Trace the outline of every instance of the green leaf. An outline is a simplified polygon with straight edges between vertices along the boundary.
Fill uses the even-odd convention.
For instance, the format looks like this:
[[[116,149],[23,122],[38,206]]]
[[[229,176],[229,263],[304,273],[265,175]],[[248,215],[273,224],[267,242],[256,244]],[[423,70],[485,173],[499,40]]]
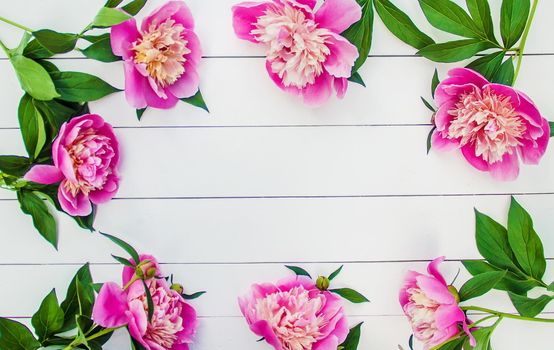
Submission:
[[[368,57],[372,43],[374,14],[373,4],[373,0],[358,0],[359,4],[362,5],[362,15],[360,20],[353,24],[346,30],[341,35],[347,39],[351,43],[357,47],[359,55],[352,69],[352,74],[357,72],[360,67],[364,64]]]
[[[33,59],[43,59],[52,57],[54,54],[39,43],[38,40],[34,39],[28,43],[25,48],[23,52],[23,56]]]
[[[547,288],[548,291],[553,292],[554,292],[554,282],[552,282]]]
[[[98,100],[110,94],[121,91],[96,76],[80,72],[54,72],[51,75],[57,90],[61,95],[60,99],[72,102],[86,102]]]
[[[465,342],[468,338],[469,337],[465,336],[463,337],[453,338],[444,343],[439,347],[438,346],[437,350],[462,350]]]
[[[138,252],[130,245],[124,241],[114,236],[101,232],[100,231],[101,234],[109,239],[129,254],[134,261],[136,265],[140,264],[140,258]]]
[[[362,322],[351,328],[345,340],[342,344],[340,344],[338,348],[340,349],[347,350],[356,350],[358,347],[360,341],[361,333],[361,327],[363,323],[364,322]]]
[[[10,60],[16,72],[16,74],[20,82],[22,89],[37,100],[52,100],[52,99],[60,96],[56,91],[54,84],[47,71],[38,63],[28,58],[21,55],[15,55],[10,57]]]
[[[432,138],[434,133],[436,129],[436,126],[434,126],[430,131],[427,137],[427,143],[426,141],[427,150],[426,148],[427,154],[429,154],[431,149],[432,149]]]
[[[485,272],[474,277],[466,282],[460,289],[459,294],[461,301],[464,301],[481,296],[493,289],[506,275],[506,271],[493,271],[489,272]]]
[[[75,47],[78,37],[76,34],[66,33],[59,33],[52,30],[47,29],[43,29],[32,33],[33,35],[40,44],[49,51],[55,54],[59,54],[68,52],[72,51]]]
[[[496,73],[493,77],[491,81],[495,83],[511,86],[513,85],[514,78],[515,72],[513,61],[511,58],[508,58],[499,68]]]
[[[365,82],[364,82],[362,77],[361,76],[358,72],[354,72],[348,79],[348,81],[361,85],[364,87],[366,87]]]
[[[430,45],[422,49],[417,53],[424,57],[436,62],[441,62],[448,63],[461,61],[472,57],[477,53],[492,47],[490,43],[479,39],[463,39],[465,40],[460,40]]]
[[[540,281],[544,275],[546,268],[546,262],[543,245],[539,237],[533,227],[533,222],[531,217],[525,209],[512,196],[508,219],[508,228],[507,233],[510,246],[519,264],[525,273],[534,278]]]
[[[490,341],[492,334],[495,330],[495,326],[490,326],[492,327],[488,327],[480,328],[472,332],[472,334],[474,337],[476,341],[476,346],[471,349],[476,350],[489,350],[490,348]],[[469,342],[469,339],[465,341]]]
[[[360,293],[352,289],[348,288],[343,288],[339,289],[333,289],[329,290],[329,291],[339,295],[345,299],[353,303],[360,303],[369,302],[369,300],[364,296]]]
[[[438,75],[438,71],[439,70],[435,69],[432,80],[431,89],[432,96],[434,99],[435,95],[435,92],[437,88],[440,83],[440,80]]]
[[[339,275],[342,270],[344,266],[345,265],[341,265],[339,268],[329,275],[328,280],[331,281],[336,277]]]
[[[41,342],[45,339],[61,330],[64,322],[64,314],[58,303],[58,301],[55,289],[54,288],[43,300],[37,312],[32,316],[32,324],[38,337]]]
[[[118,6],[123,0],[108,0],[104,6],[105,7],[114,8]]]
[[[148,108],[144,108],[140,109],[137,109],[136,112],[137,119],[140,121],[144,113],[147,109]]]
[[[91,43],[95,43],[99,41],[104,40],[107,36],[108,38],[110,37],[110,33],[103,33],[105,34],[95,35],[85,35],[81,36],[81,38]]]
[[[489,5],[488,0],[466,0],[467,6],[475,24],[486,36],[490,40],[497,43],[494,33],[494,29],[493,22]]]
[[[484,35],[483,31],[479,29],[470,16],[460,6],[449,0],[419,0],[419,4],[430,24],[436,28],[446,32],[469,38],[482,38]]]
[[[41,59],[35,61],[40,64],[48,73],[55,72],[59,71],[59,70],[56,65],[51,62],[47,60]],[[47,101],[42,101],[45,102]]]
[[[495,289],[513,292],[517,294],[524,294],[535,287],[539,287],[542,285],[537,281],[528,279],[526,276],[519,276],[512,272],[507,272],[505,277],[493,288]],[[483,261],[473,260],[462,261],[464,266],[471,275],[476,276],[488,272],[504,272],[506,271],[497,268]]]
[[[18,156],[8,155],[0,156],[0,171],[13,176],[20,177],[24,176],[30,168],[31,164],[29,158]]]
[[[308,272],[302,268],[295,266],[291,266],[285,265],[286,268],[292,271],[298,276],[306,276],[310,278],[310,279],[312,278]]]
[[[515,262],[515,257],[511,249],[508,241],[507,230],[501,225],[488,216],[475,210],[476,220],[476,241],[478,250],[485,259],[494,266],[501,269],[506,269],[513,272],[520,273],[521,271]]]
[[[151,293],[145,281],[143,279],[142,281],[143,285],[147,299],[148,313],[148,322],[150,323],[152,319],[153,315],[154,309],[153,301]]]
[[[182,294],[182,297],[186,300],[192,300],[197,298],[206,293],[206,291],[201,291],[188,295],[190,294]]]
[[[81,315],[89,317],[91,316],[94,302],[94,295],[93,282],[88,262],[79,269],[69,285],[65,300],[61,303],[61,307],[64,313],[64,325],[62,330],[65,331],[75,328],[76,324],[75,315]]]
[[[97,28],[106,28],[114,26],[123,22],[131,18],[131,16],[123,12],[116,9],[107,7],[103,7],[98,13],[94,19],[92,25]]]
[[[7,350],[33,350],[38,349],[41,345],[35,338],[27,327],[20,323],[9,319],[0,317],[0,349]]]
[[[46,142],[46,131],[42,114],[40,112],[35,105],[32,97],[25,93],[21,100],[18,109],[18,116],[20,128],[25,147],[31,159],[38,157]]]
[[[104,284],[105,283],[93,283],[92,286],[93,290],[97,293],[99,293],[102,288]]]
[[[554,137],[554,122],[549,122],[550,130],[550,137]]]
[[[49,210],[45,202],[34,193],[26,190],[21,190],[17,192],[17,197],[22,211],[26,214],[32,217],[34,226],[45,239],[57,249],[58,240],[57,227],[56,222]]]
[[[420,97],[423,103],[430,111],[435,112],[437,111],[435,109],[425,98],[421,97]]]
[[[501,14],[500,23],[501,35],[506,49],[512,48],[518,41],[522,35],[528,19],[530,11],[530,0],[503,0],[501,8]]]
[[[103,62],[113,62],[121,60],[121,57],[114,55],[112,51],[110,37],[109,35],[104,36],[100,39],[81,51],[86,57],[92,59],[97,60]]]
[[[194,95],[190,97],[186,98],[182,98],[181,101],[202,109],[209,113],[209,110],[204,100],[200,90],[198,90],[198,92]]]
[[[505,53],[502,51],[498,51],[484,56],[479,58],[467,65],[467,67],[476,71],[480,73],[484,76],[491,82],[497,72],[501,66]]]
[[[538,298],[534,299],[524,296],[520,295],[510,292],[508,293],[513,304],[520,315],[526,317],[534,317],[540,313],[554,298],[554,296],[543,295]]]
[[[122,257],[118,256],[112,254],[112,257],[121,264],[125,266],[126,266],[130,267],[134,269],[135,267],[135,265],[127,259],[126,259]]]
[[[139,13],[142,8],[143,8],[147,1],[148,0],[133,0],[128,4],[122,7],[122,11],[123,10],[130,15],[133,16]]]
[[[374,0],[377,13],[387,28],[398,38],[407,44],[419,50],[427,46],[435,43],[433,39],[418,29],[411,19],[407,15],[388,0]]]

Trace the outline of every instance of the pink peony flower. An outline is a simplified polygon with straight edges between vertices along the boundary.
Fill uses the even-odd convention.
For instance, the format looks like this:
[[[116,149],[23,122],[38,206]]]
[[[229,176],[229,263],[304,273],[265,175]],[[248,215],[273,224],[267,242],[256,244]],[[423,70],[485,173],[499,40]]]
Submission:
[[[472,166],[479,170],[490,172],[493,177],[500,180],[515,180],[519,173],[519,158],[526,164],[537,164],[546,151],[550,135],[549,121],[545,120],[529,97],[509,86],[490,83],[481,75],[469,69],[457,68],[449,71],[449,77],[439,84],[435,93],[435,101],[439,108],[435,116],[436,129],[432,138],[432,147],[439,150],[449,150],[453,148],[460,148],[464,156]]]
[[[445,260],[443,256],[432,261],[428,266],[428,276],[410,270],[406,277],[404,285],[400,292],[399,300],[405,314],[408,318],[416,338],[423,343],[425,350],[443,343],[459,334],[462,330],[470,337],[471,345],[475,347],[475,340],[469,330],[466,315],[459,306],[455,296],[451,293],[447,284],[438,270],[438,265]]]
[[[31,181],[42,184],[52,184],[60,182],[58,193],[58,199],[63,210],[73,216],[86,216],[92,212],[91,202],[95,204],[105,203],[113,198],[117,192],[119,185],[118,167],[119,163],[119,145],[110,124],[106,123],[100,116],[93,114],[87,114],[72,119],[61,126],[59,133],[52,146],[52,156],[54,165],[36,165],[25,175],[25,179]]]
[[[327,291],[320,291],[311,279],[301,276],[296,276],[284,280],[276,284],[254,284],[249,295],[238,299],[240,308],[252,332],[262,337],[277,350],[335,350],[345,339],[349,332],[348,324],[343,309],[340,297]]]
[[[123,57],[125,68],[125,91],[128,102],[136,109],[151,107],[166,109],[174,107],[179,99],[193,96],[199,90],[199,77],[197,71],[197,66],[202,55],[199,40],[194,31],[194,23],[192,15],[189,9],[183,1],[169,1],[143,20],[140,30],[137,29],[136,22],[133,18],[113,27],[111,31],[111,43],[113,54]]]
[[[361,18],[361,8],[355,0],[326,0],[319,9],[315,11],[316,0],[272,0],[263,2],[243,2],[233,7],[233,24],[236,35],[241,39],[263,44],[268,47],[266,66],[268,73],[277,86],[283,90],[296,95],[301,95],[306,103],[312,105],[321,105],[329,99],[334,88],[339,99],[345,95],[352,67],[359,55],[356,47],[339,34]]]
[[[169,288],[165,280],[160,277],[159,267],[155,258],[148,255],[141,255],[141,261],[147,260],[151,262],[141,268],[144,272],[153,267],[157,270],[156,277],[146,280],[153,301],[154,309],[152,320],[148,323],[148,304],[142,280],[133,281],[125,290],[113,282],[105,283],[99,293],[93,309],[93,321],[102,327],[109,328],[121,327],[126,325],[131,336],[147,350],[188,350],[197,327],[197,318],[195,310],[188,304],[178,292]],[[124,267],[123,276],[123,284],[127,285],[136,273],[131,267]]]

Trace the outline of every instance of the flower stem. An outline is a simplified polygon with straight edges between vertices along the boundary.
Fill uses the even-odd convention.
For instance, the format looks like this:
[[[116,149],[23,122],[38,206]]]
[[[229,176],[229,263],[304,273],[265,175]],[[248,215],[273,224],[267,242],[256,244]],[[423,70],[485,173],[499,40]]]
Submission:
[[[461,308],[466,311],[477,311],[486,313],[500,317],[534,322],[554,323],[554,319],[539,318],[531,317],[527,317],[513,314],[505,313],[481,307],[473,306],[465,306]]]
[[[121,327],[109,328],[103,329],[103,330],[89,337],[86,337],[85,340],[87,342],[96,339],[105,335],[113,332],[118,329],[125,327],[126,326],[119,326]],[[64,350],[70,350],[74,349],[78,346],[84,344],[80,342],[76,342],[77,338],[75,340],[63,349]]]
[[[536,11],[536,9],[538,4],[538,0],[534,0],[530,14],[525,28],[524,31],[519,49],[517,67],[515,72],[514,79],[512,85],[515,85],[515,83],[519,74],[523,58],[523,55],[527,39]]]
[[[10,51],[4,43],[0,40],[0,46],[4,52],[5,52],[8,57],[10,57],[11,56]]]
[[[4,22],[8,24],[23,30],[32,33],[33,31],[33,30],[27,27],[16,22],[10,20],[4,17],[0,16],[0,21]]]

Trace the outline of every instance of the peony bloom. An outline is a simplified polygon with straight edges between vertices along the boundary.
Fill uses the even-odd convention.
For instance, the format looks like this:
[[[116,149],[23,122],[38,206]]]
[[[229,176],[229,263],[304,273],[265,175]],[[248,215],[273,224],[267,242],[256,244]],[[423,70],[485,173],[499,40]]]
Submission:
[[[236,35],[241,39],[263,44],[267,47],[267,55],[266,68],[274,83],[283,90],[297,95],[301,95],[306,103],[312,105],[321,105],[329,99],[334,88],[339,99],[345,95],[352,68],[359,55],[356,47],[339,34],[361,18],[361,8],[355,0],[326,0],[319,9],[315,11],[316,0],[273,0],[264,2],[243,2],[233,7],[233,24]]]
[[[111,43],[113,54],[123,57],[125,68],[125,91],[127,100],[134,108],[139,109],[150,107],[165,109],[174,107],[179,99],[193,96],[199,90],[199,77],[197,71],[197,66],[202,55],[199,41],[194,31],[194,23],[192,15],[189,9],[183,1],[169,1],[143,20],[140,30],[137,29],[136,22],[133,18],[113,27],[111,31]]]
[[[119,145],[110,124],[106,123],[100,116],[93,114],[87,114],[72,119],[61,126],[59,133],[52,146],[52,156],[54,165],[36,165],[25,175],[25,179],[31,181],[42,184],[52,184],[60,182],[58,190],[58,199],[63,210],[73,216],[86,216],[92,212],[91,202],[95,204],[105,203],[114,197],[119,187],[119,177],[118,173],[119,159]]]
[[[253,284],[250,295],[238,299],[240,308],[252,332],[262,337],[277,350],[335,350],[345,339],[349,332],[340,297],[327,291],[320,291],[311,279],[301,276],[296,276],[284,280],[276,284]]]
[[[153,300],[154,310],[152,320],[148,323],[148,305],[143,283],[140,279],[133,282],[124,290],[114,282],[104,283],[93,308],[93,321],[104,328],[114,328],[126,325],[131,336],[147,350],[188,350],[197,326],[197,318],[195,310],[187,303],[179,293],[169,287],[159,271],[159,267],[154,257],[146,255],[141,255],[141,261],[147,260],[151,262],[141,268],[145,272],[153,266],[156,270],[155,277],[145,280]],[[130,267],[124,267],[123,276],[123,284],[127,286],[136,272]]]
[[[443,256],[432,261],[428,266],[428,276],[412,271],[408,272],[404,285],[400,292],[399,300],[405,314],[411,324],[415,337],[424,344],[425,350],[443,343],[464,331],[470,338],[472,346],[475,346],[475,341],[469,330],[466,315],[458,305],[456,298],[451,292],[447,284],[438,269],[438,265],[445,260]]]
[[[448,150],[454,148],[460,148],[464,156],[472,166],[479,170],[490,172],[493,177],[500,180],[515,180],[519,173],[519,158],[526,164],[537,164],[546,151],[550,135],[549,121],[545,120],[529,97],[509,86],[490,83],[481,75],[469,69],[459,68],[449,71],[449,77],[439,84],[435,93],[435,101],[439,108],[435,116],[436,129],[432,138],[432,147],[441,150]]]

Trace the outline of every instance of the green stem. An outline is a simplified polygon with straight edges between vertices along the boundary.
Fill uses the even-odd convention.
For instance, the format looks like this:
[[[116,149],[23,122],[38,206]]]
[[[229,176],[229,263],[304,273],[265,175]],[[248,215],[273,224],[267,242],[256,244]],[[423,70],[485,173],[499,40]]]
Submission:
[[[474,327],[483,322],[492,318],[494,318],[499,317],[496,315],[490,315],[488,316],[483,318],[471,324],[471,327]]]
[[[10,20],[1,16],[0,17],[0,21],[4,22],[18,28],[31,33],[33,32],[33,30],[25,26]]]
[[[126,326],[119,326],[121,327],[111,328],[107,328],[89,337],[84,338],[87,343],[88,342],[113,332],[118,329],[125,327]],[[82,344],[83,343],[78,343],[74,342],[78,339],[75,339],[75,340],[63,349],[64,350],[71,350]]]
[[[486,313],[500,317],[534,322],[554,323],[554,319],[537,318],[531,317],[527,317],[513,314],[505,313],[494,310],[481,307],[473,306],[463,306],[461,310],[470,311],[477,311]]]
[[[10,57],[11,56],[10,51],[4,43],[0,40],[0,46],[4,52],[5,52],[8,57]]]
[[[517,66],[514,77],[513,84],[511,85],[515,85],[515,83],[519,74],[523,58],[523,55],[527,39],[536,11],[537,6],[538,4],[538,0],[534,0],[530,14],[529,18],[526,25],[519,48],[518,61]]]

